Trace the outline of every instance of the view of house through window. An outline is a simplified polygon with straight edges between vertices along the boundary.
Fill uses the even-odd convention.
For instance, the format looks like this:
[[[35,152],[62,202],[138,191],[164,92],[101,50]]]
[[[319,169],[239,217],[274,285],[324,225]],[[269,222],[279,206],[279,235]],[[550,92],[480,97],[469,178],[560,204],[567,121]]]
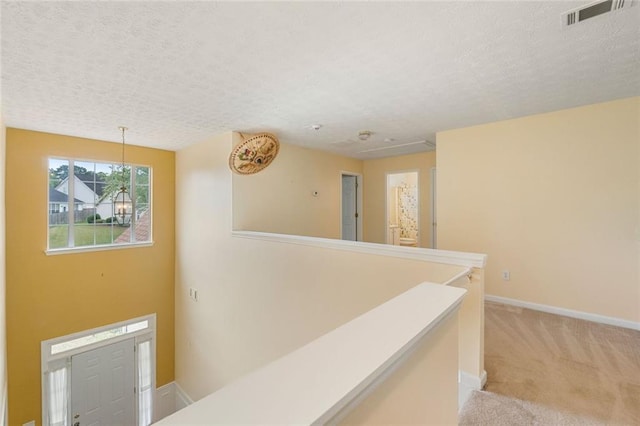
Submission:
[[[69,159],[49,158],[48,206],[48,249],[127,244],[151,241],[151,167],[84,161]],[[123,186],[127,194],[116,197]],[[69,169],[74,170],[72,180],[69,176]]]

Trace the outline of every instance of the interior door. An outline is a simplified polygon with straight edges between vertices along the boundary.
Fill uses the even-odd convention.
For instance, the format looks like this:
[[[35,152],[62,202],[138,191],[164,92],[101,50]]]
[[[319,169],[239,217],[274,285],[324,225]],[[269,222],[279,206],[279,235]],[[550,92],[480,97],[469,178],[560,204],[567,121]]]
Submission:
[[[437,210],[436,206],[437,196],[436,190],[437,186],[436,178],[437,178],[436,167],[431,168],[431,218],[432,222],[431,239],[431,244],[430,248],[435,249],[437,248],[437,218],[436,214]]]
[[[72,357],[71,375],[71,402],[72,426],[135,425],[134,376],[134,339],[127,340],[85,352]]]
[[[357,241],[357,177],[350,175],[342,175],[342,239],[345,240]]]

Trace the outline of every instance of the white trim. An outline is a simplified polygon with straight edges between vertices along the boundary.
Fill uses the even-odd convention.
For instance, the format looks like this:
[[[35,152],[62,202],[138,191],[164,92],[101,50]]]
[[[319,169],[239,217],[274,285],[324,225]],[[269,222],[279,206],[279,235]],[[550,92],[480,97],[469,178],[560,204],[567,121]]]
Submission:
[[[436,207],[437,199],[437,171],[435,166],[430,169],[431,186],[430,191],[430,197],[431,223],[429,224],[431,229],[430,244],[430,248],[435,249],[437,248],[437,205]]]
[[[474,390],[480,390],[485,387],[487,379],[487,374],[484,369],[479,377],[461,370],[458,371],[458,382],[459,386],[458,395],[458,411],[460,411],[471,395]]]
[[[68,228],[67,247],[53,249],[49,248],[50,240],[50,228],[52,228],[47,217],[47,247],[44,251],[46,255],[53,255],[127,248],[153,245],[153,214],[149,214],[149,241],[135,242],[135,232],[131,232],[130,243],[117,244],[113,243],[100,245],[92,245],[75,247],[74,240],[74,232],[75,202],[76,196],[75,183],[77,176],[73,173],[68,173],[68,176],[60,182],[57,186],[67,181],[67,196]],[[136,177],[135,170],[139,168],[145,168],[149,170],[148,184],[148,197],[147,204],[149,213],[153,213],[153,167],[150,165],[145,165],[130,163],[123,164],[130,167],[130,179],[129,177],[131,195],[135,197]],[[120,163],[114,161],[104,160],[87,160],[65,157],[51,156],[47,158],[47,171],[49,169],[52,159],[59,161],[68,161],[68,171],[75,171],[75,162],[100,164],[113,167]],[[95,205],[97,214],[97,206],[106,198],[102,197]],[[47,190],[47,206],[50,206],[50,196]],[[134,230],[135,226],[135,220],[132,221],[130,230]],[[135,199],[132,199],[134,209],[131,214],[135,213]],[[82,184],[90,190],[95,193],[91,188],[79,180]],[[50,177],[48,177],[47,184],[47,188],[50,183]],[[74,179],[69,178],[74,175]]]
[[[483,389],[486,384],[487,380],[487,373],[484,369],[479,377],[464,371],[459,370],[458,380],[460,384],[471,388],[475,390],[479,390]]]
[[[489,295],[485,295],[485,301],[500,303],[534,310],[574,318],[614,326],[636,330],[640,331],[640,322],[636,322],[613,317],[579,311],[563,308],[513,299],[497,296]]]
[[[179,385],[176,381],[172,381],[156,389],[155,395],[154,416],[154,422],[157,422],[170,415],[190,405],[194,402]]]
[[[176,410],[184,408],[194,403],[193,399],[182,389],[178,382],[172,382],[175,384],[176,406]]]
[[[456,281],[464,276],[468,277],[468,282],[467,284],[471,282],[472,268],[466,268],[466,269],[462,271],[443,283],[441,284],[444,285],[450,285],[454,283]]]
[[[150,247],[154,245],[154,241],[150,242],[123,243],[116,245],[97,245],[77,247],[64,248],[56,249],[48,249],[44,251],[47,256],[52,255],[71,254],[78,253],[100,251],[125,249],[137,247]]]
[[[114,343],[134,337],[142,336],[153,333],[155,339],[156,319],[156,313],[147,315],[124,321],[74,333],[46,340],[41,342],[42,366],[44,372],[48,362],[55,359],[64,358],[81,353],[103,346]],[[144,321],[148,321],[148,327],[137,331],[117,336],[79,347],[67,351],[51,354],[51,347],[56,344],[77,339],[85,336],[137,323]]]
[[[361,253],[423,261],[478,268],[485,268],[487,255],[481,254],[460,252],[423,248],[396,246],[384,244],[350,241],[294,235],[267,233],[250,231],[232,231],[232,237],[253,239],[271,242],[293,244],[338,250],[343,250]]]
[[[169,382],[155,390],[153,422],[156,422],[169,415],[173,414],[176,410],[176,397],[175,382]]]
[[[347,171],[340,171],[340,207],[339,211],[340,217],[340,231],[342,236],[342,176],[352,176],[356,178],[356,212],[358,215],[356,222],[356,241],[363,241],[363,186],[363,176],[359,173]]]

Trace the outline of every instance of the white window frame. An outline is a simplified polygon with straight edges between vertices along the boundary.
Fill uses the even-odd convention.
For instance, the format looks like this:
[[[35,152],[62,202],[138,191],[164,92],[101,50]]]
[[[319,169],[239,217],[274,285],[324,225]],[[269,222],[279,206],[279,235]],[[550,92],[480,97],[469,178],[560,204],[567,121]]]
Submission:
[[[156,385],[156,313],[75,333],[46,340],[41,342],[41,377],[42,413],[42,425],[49,426],[49,411],[48,376],[49,372],[59,369],[61,365],[66,365],[68,369],[68,392],[70,396],[71,376],[71,360],[72,356],[91,350],[129,339],[134,338],[135,353],[134,358],[134,376],[136,381],[135,408],[136,426],[139,422],[139,414],[137,384],[138,374],[138,345],[147,341],[151,341],[151,419],[155,422],[155,411],[154,404]],[[59,344],[69,342],[114,329],[133,325],[147,320],[148,326],[145,328],[96,341],[69,349],[55,352],[54,347]],[[67,424],[72,426],[71,407],[67,406]]]
[[[153,246],[153,198],[152,194],[153,182],[153,167],[149,165],[136,164],[132,163],[125,163],[125,166],[130,167],[131,173],[130,177],[131,199],[135,198],[135,177],[134,168],[149,168],[148,196],[149,214],[149,240],[140,242],[136,241],[124,243],[97,244],[77,247],[71,246],[59,248],[49,248],[50,237],[49,233],[50,229],[49,219],[47,217],[47,237],[45,254],[50,255],[118,249],[124,249],[134,247],[144,247]],[[104,160],[84,159],[54,156],[47,157],[47,172],[49,169],[49,160],[53,159],[58,160],[67,161],[69,169],[68,195],[68,199],[75,200],[74,179],[72,179],[74,167],[76,162],[82,162],[118,165],[120,163]],[[68,201],[67,206],[64,211],[68,213],[69,217],[68,241],[72,242],[74,238],[73,231],[75,208],[68,209],[68,203],[73,201]],[[133,229],[135,225],[134,217],[135,207],[132,212],[132,234],[135,240],[135,233]],[[50,183],[49,173],[47,173],[47,188]],[[61,212],[65,203],[59,203]],[[47,190],[47,205],[49,205],[49,194]]]

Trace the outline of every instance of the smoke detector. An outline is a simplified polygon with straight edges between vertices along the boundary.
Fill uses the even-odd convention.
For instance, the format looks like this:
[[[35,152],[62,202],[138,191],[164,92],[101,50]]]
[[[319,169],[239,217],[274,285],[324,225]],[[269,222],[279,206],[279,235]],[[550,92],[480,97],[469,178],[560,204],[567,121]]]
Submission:
[[[630,0],[599,0],[569,11],[562,14],[563,27],[569,27],[576,24],[591,18],[604,14],[633,6],[637,2]]]
[[[365,141],[369,139],[372,134],[372,132],[367,130],[364,130],[359,132],[358,137],[361,141]]]

